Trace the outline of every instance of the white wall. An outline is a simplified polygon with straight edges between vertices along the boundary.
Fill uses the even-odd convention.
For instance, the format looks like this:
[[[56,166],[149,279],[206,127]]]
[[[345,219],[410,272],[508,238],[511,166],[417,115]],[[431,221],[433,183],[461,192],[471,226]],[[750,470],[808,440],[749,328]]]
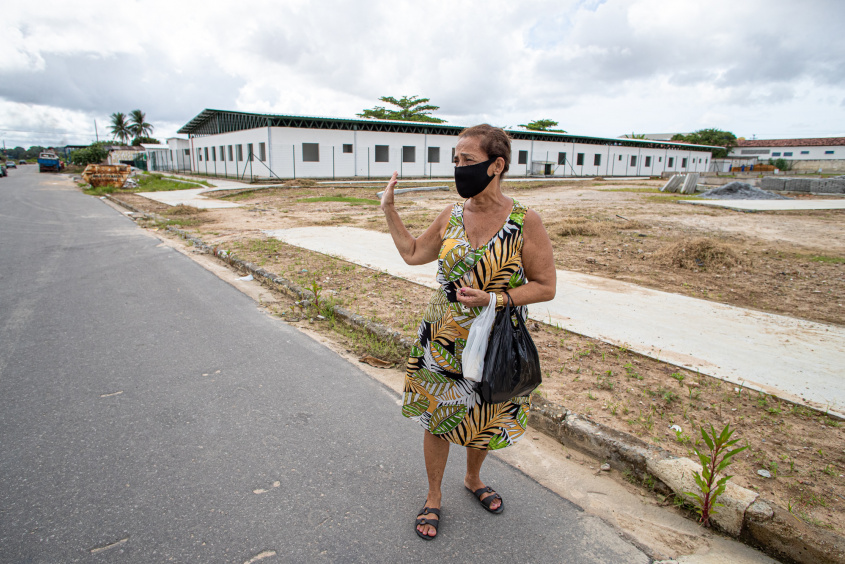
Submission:
[[[192,138],[191,160],[193,169],[203,173],[233,176],[278,177],[348,178],[387,177],[397,170],[403,177],[448,176],[453,175],[452,152],[458,141],[458,136],[448,135],[275,127],[264,127],[244,131]],[[558,176],[641,176],[659,175],[665,171],[690,172],[707,170],[711,157],[710,153],[676,149],[658,149],[599,144],[546,141],[513,140],[509,176],[516,177],[530,175],[532,162],[551,161],[551,175]],[[318,143],[319,160],[315,162],[303,161],[303,143]],[[376,162],[376,146],[388,146],[388,162]],[[440,149],[438,163],[428,163],[428,150],[432,146]],[[414,147],[414,162],[402,161],[403,150],[405,146]],[[258,160],[259,143],[267,143],[266,159],[263,163]],[[250,164],[247,160],[247,143],[253,143],[256,160]],[[236,145],[242,145],[243,160],[237,161]],[[566,165],[558,164],[560,152],[566,152]],[[583,165],[576,164],[578,153],[584,153]],[[526,163],[519,164],[520,151],[525,151]],[[343,153],[344,144],[352,146],[352,153]],[[230,144],[233,148],[233,161],[227,157]],[[600,155],[600,165],[594,165],[595,154]],[[220,145],[224,146],[224,160],[220,154]],[[205,158],[205,148],[209,150],[209,159]],[[539,165],[541,174],[546,167]],[[669,158],[674,162],[669,167]]]
[[[830,160],[845,159],[845,146],[839,145],[840,146],[784,147],[737,147],[731,150],[730,156],[739,156],[744,157],[757,156],[760,161],[764,163],[769,159],[784,158],[790,160]],[[748,151],[755,151],[752,153],[743,153],[743,150]],[[770,151],[767,153],[760,153],[757,151]],[[785,153],[792,153],[790,156]],[[831,150],[833,154],[828,154]]]

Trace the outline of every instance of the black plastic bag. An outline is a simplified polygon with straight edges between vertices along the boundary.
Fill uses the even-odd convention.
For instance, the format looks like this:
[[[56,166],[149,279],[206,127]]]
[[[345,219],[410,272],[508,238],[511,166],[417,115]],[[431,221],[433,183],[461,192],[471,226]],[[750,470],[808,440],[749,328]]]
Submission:
[[[498,403],[506,401],[514,397],[527,395],[542,383],[542,379],[538,352],[520,314],[516,308],[511,306],[510,296],[506,293],[507,305],[497,313],[486,353],[480,389],[481,398],[487,403]],[[512,322],[515,317],[516,325]]]

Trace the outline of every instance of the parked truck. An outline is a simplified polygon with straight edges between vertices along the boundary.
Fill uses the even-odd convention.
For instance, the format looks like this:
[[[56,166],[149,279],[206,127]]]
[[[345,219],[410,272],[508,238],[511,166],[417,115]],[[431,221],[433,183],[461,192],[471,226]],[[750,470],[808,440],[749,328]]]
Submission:
[[[58,172],[62,169],[62,164],[58,156],[55,152],[48,150],[40,153],[38,158],[39,172]]]

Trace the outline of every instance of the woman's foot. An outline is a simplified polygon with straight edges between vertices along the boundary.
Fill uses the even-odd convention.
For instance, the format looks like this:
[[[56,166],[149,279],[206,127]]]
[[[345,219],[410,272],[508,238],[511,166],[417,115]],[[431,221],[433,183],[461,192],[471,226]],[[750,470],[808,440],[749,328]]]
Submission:
[[[427,501],[426,506],[421,510],[416,519],[416,531],[417,535],[426,540],[432,540],[437,534],[440,517],[440,507],[429,507]]]
[[[465,478],[465,485],[466,489],[473,493],[485,509],[494,513],[500,513],[503,509],[501,496],[492,489],[484,485],[480,479],[471,480]]]

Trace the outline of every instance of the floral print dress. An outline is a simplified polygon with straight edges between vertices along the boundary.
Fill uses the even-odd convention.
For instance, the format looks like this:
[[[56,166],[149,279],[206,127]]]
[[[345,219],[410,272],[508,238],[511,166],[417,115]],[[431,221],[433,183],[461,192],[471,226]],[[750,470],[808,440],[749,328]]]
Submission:
[[[443,239],[438,262],[437,280],[440,286],[433,295],[426,309],[407,363],[402,411],[403,415],[419,422],[426,430],[455,444],[480,449],[499,449],[516,443],[526,431],[529,397],[519,397],[497,404],[484,403],[478,393],[477,384],[463,378],[461,363],[462,353],[473,321],[483,308],[467,308],[457,301],[455,295],[461,286],[491,292],[501,292],[527,283],[522,265],[523,225],[526,208],[514,200],[511,213],[503,226],[486,245],[475,249],[470,243],[463,224],[464,203],[455,204]],[[517,307],[518,315],[527,316],[526,307]]]

